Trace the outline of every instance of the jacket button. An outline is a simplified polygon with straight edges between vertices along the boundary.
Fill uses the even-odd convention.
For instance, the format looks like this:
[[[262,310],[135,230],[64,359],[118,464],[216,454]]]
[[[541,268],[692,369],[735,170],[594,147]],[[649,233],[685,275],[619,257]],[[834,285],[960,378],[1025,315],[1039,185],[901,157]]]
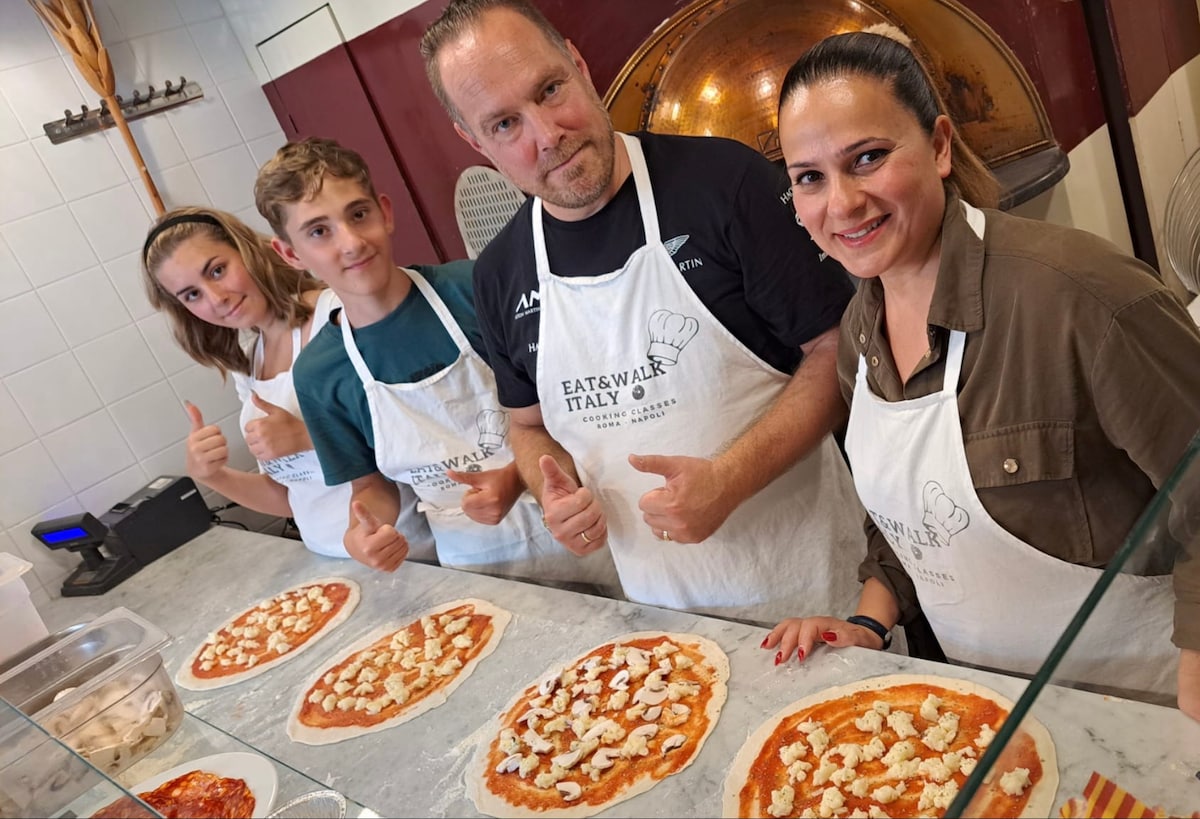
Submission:
[[[1003,463],[1003,468],[1006,473],[1011,474],[1017,473],[1020,467],[1018,461],[1012,458],[1007,458]]]
[[[866,337],[864,333],[860,333],[858,337],[860,344],[865,344],[866,340]]]
[[[870,360],[870,365],[873,367],[878,367],[879,363],[879,360],[877,356],[872,356]]]

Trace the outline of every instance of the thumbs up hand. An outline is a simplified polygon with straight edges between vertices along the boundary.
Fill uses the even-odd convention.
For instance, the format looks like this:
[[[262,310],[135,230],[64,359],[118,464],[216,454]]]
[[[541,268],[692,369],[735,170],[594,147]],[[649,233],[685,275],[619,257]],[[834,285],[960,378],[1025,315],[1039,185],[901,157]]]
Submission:
[[[602,548],[607,540],[607,526],[603,508],[590,490],[579,486],[578,482],[562,468],[551,455],[543,455],[538,462],[543,476],[542,505],[544,522],[557,541],[570,551],[581,556]]]
[[[205,481],[219,472],[227,464],[229,454],[227,442],[220,428],[215,425],[205,425],[201,410],[192,403],[185,401],[185,409],[190,420],[191,429],[186,440],[186,470],[189,476],[200,481]]]
[[[722,481],[711,460],[686,456],[646,455],[630,455],[629,463],[640,472],[661,475],[665,480],[663,486],[646,492],[639,501],[644,520],[659,539],[688,543],[699,543],[717,531],[736,507],[738,501],[723,491]]]
[[[394,572],[408,556],[409,548],[407,540],[392,524],[384,524],[363,502],[355,500],[351,504],[350,524],[344,537],[344,545],[351,557],[372,568],[387,572]]]
[[[313,449],[313,444],[303,421],[287,410],[261,398],[256,392],[251,392],[251,401],[266,415],[248,422],[244,429],[244,437],[249,450],[258,461],[265,461]]]
[[[487,525],[496,525],[505,517],[524,489],[524,485],[516,468],[515,461],[499,469],[472,472],[446,469],[446,474],[450,479],[469,487],[463,496],[462,505],[464,513],[474,521]]]

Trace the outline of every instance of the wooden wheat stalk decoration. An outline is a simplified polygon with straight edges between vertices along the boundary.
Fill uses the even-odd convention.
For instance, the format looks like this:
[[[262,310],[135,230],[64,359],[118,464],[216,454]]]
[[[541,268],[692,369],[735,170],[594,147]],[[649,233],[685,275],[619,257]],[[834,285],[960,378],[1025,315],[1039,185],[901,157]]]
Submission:
[[[108,111],[121,134],[159,216],[166,211],[163,203],[125,118],[120,104],[116,98],[115,78],[110,57],[102,41],[99,28],[95,21],[92,0],[28,0],[29,4],[50,29],[54,37],[71,56],[81,76],[107,104]]]

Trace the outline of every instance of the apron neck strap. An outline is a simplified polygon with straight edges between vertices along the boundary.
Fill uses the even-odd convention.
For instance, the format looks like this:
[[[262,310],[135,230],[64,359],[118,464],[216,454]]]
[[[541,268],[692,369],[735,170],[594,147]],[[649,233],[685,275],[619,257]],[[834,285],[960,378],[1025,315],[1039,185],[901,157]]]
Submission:
[[[264,340],[261,331],[257,337],[255,345],[252,378],[259,381],[264,355]],[[292,328],[292,339],[291,364],[293,368],[301,350],[302,335],[300,326]]]
[[[960,376],[965,346],[965,331],[951,331],[949,338],[947,352],[942,393],[951,396],[956,395]]]
[[[472,350],[469,341],[459,325],[453,318],[448,308],[433,286],[417,271],[405,268],[400,268],[401,272],[408,275],[418,289],[433,309],[448,334],[453,339],[461,354]]]
[[[618,133],[617,135],[624,142],[629,159],[638,197],[646,243],[650,245],[662,243],[660,233],[655,200],[642,148],[638,139],[628,134]]]

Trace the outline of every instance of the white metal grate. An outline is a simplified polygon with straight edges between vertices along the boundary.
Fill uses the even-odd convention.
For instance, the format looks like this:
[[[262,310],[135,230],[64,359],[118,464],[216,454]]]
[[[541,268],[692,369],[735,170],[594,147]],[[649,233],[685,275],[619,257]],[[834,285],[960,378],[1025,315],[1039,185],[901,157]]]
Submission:
[[[508,222],[526,199],[525,195],[495,169],[484,166],[470,166],[460,174],[455,187],[454,198],[455,213],[460,232],[470,259],[477,258],[480,252]]]
[[[1163,240],[1170,263],[1184,285],[1193,293],[1200,293],[1200,150],[1197,150],[1190,158],[1174,182],[1165,207]]]

